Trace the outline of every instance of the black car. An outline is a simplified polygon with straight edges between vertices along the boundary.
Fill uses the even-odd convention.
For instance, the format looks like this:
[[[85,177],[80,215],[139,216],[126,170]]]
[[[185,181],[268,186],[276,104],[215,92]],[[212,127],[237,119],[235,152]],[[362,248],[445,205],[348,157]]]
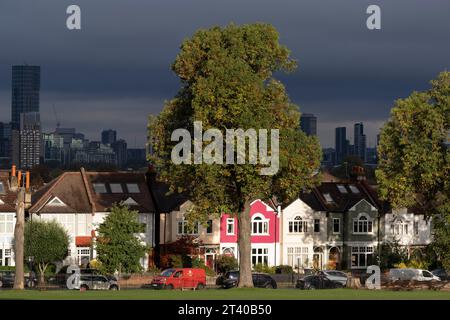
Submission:
[[[2,271],[4,272],[0,272],[0,288],[11,288],[14,286],[15,278],[15,272],[13,271]],[[24,285],[27,287],[33,287],[37,284],[38,280],[35,276],[25,276],[24,279]]]
[[[5,272],[0,272],[0,288],[14,287],[15,276],[15,273],[12,271],[3,271]]]
[[[311,275],[297,280],[296,287],[297,288],[305,290],[324,289],[329,289],[342,288],[344,287],[341,283],[332,281],[323,275]]]
[[[430,272],[432,273],[432,274],[440,278],[441,281],[448,281],[450,280],[450,276],[446,271],[445,269],[436,269]]]
[[[252,278],[254,287],[260,288],[264,288],[277,289],[277,283],[270,275],[262,273],[252,273]],[[232,288],[237,286],[239,282],[239,272],[237,271],[227,273],[222,281],[222,288],[229,289],[227,288]]]

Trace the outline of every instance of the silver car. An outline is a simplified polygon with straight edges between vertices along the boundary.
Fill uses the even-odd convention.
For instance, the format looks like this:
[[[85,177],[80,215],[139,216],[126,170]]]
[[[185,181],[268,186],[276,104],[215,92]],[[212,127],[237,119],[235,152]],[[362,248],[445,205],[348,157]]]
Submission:
[[[347,282],[347,276],[345,272],[334,270],[323,270],[319,272],[319,275],[323,275],[324,276],[331,281],[338,283],[344,286],[346,286]]]
[[[108,279],[107,277],[102,275],[82,274],[78,285],[75,285],[74,289],[77,289],[82,291],[89,290],[119,290],[119,286],[118,282],[112,279]]]

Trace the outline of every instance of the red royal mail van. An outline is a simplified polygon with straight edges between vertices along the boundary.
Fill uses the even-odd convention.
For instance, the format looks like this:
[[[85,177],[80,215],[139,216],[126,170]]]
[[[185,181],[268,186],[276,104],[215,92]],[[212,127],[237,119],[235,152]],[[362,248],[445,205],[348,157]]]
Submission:
[[[190,288],[201,289],[205,288],[206,284],[206,274],[204,269],[194,268],[171,268],[165,270],[158,276],[157,276],[152,280],[151,285],[152,288],[164,289],[173,289]]]

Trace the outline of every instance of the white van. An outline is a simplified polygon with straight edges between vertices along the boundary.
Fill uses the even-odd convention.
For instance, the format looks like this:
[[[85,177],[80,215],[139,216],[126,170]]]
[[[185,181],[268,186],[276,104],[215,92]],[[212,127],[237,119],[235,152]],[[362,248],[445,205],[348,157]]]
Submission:
[[[392,281],[402,280],[406,280],[411,281],[409,280],[422,281],[429,281],[433,280],[440,281],[440,278],[434,275],[430,272],[426,270],[421,269],[417,269],[405,268],[403,269],[390,269],[389,274],[389,279]]]

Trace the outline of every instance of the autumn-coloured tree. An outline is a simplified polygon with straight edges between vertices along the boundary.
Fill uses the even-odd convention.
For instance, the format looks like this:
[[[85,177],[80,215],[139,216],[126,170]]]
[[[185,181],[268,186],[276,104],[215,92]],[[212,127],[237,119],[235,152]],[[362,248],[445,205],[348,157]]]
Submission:
[[[414,207],[418,212],[432,218],[435,247],[446,267],[450,269],[450,151],[449,147],[450,121],[450,72],[442,72],[436,80],[431,81],[431,89],[424,92],[414,92],[407,98],[397,100],[391,112],[391,118],[382,128],[380,144],[378,148],[379,164],[376,174],[381,198],[390,201],[394,208],[405,207]]]
[[[250,203],[257,198],[266,199],[276,198],[280,201],[288,201],[297,197],[301,190],[313,186],[318,178],[314,173],[319,168],[321,153],[317,138],[307,136],[299,130],[299,108],[290,101],[282,83],[274,78],[275,71],[293,71],[297,64],[290,56],[290,51],[279,43],[278,31],[269,24],[258,23],[239,26],[213,27],[207,30],[199,30],[191,38],[184,41],[172,68],[181,81],[181,87],[176,97],[167,102],[158,117],[151,117],[149,123],[149,134],[154,154],[150,160],[154,163],[159,173],[159,179],[166,182],[174,192],[185,192],[194,204],[188,215],[189,220],[203,223],[213,215],[219,216],[223,212],[237,214],[239,227],[240,287],[252,287],[250,238],[251,234]],[[256,129],[279,130],[279,170],[273,175],[261,175],[261,168],[268,166],[261,164],[249,164],[247,153],[245,164],[174,164],[170,158],[173,147],[179,142],[170,141],[174,129],[183,128],[192,132],[195,121],[201,121],[204,131],[215,127],[226,137],[226,129]],[[211,143],[203,141],[203,148]]]

